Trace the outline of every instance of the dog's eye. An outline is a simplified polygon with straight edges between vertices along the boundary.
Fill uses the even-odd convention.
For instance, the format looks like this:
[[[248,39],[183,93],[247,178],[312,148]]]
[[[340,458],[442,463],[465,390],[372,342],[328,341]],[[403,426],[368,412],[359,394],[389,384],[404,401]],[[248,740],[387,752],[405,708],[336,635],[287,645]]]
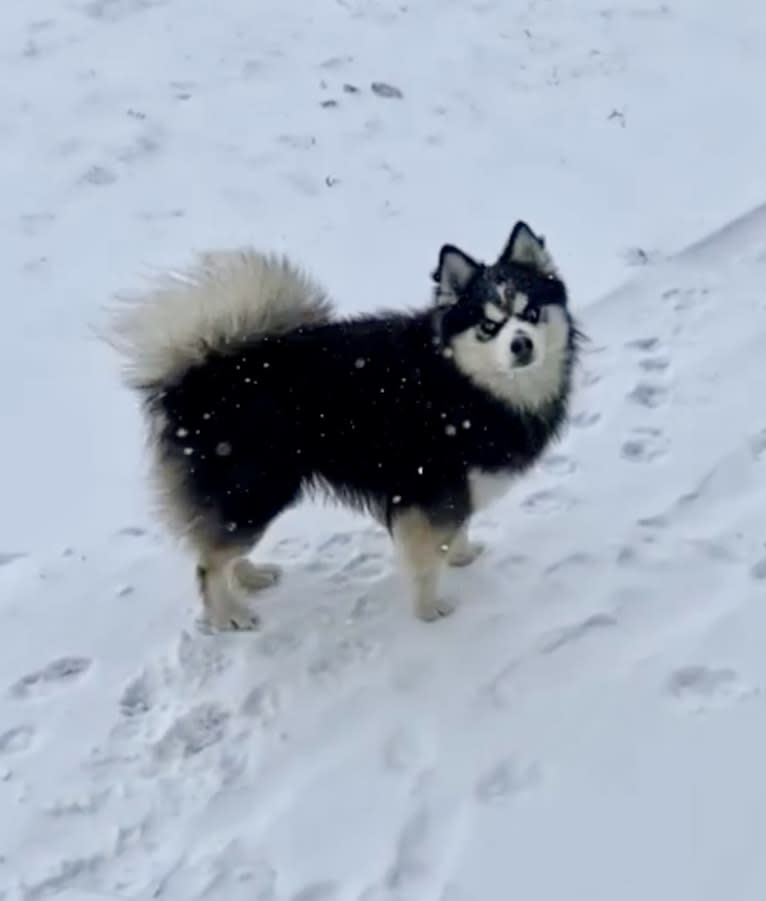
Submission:
[[[524,317],[530,324],[538,324],[540,316],[540,312],[538,308],[532,307],[525,312]]]
[[[498,322],[488,318],[484,318],[479,323],[476,329],[476,335],[478,340],[482,342],[487,342],[496,336],[504,324],[504,322]]]

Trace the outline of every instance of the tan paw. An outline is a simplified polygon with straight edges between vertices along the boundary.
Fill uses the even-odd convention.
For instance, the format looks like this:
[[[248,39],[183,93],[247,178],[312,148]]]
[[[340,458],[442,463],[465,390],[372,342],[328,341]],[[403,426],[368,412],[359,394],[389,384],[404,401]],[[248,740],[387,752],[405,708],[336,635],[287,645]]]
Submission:
[[[255,564],[245,558],[241,558],[232,563],[232,571],[234,578],[240,587],[248,592],[257,592],[273,586],[281,579],[281,568],[277,566],[268,564]]]
[[[417,618],[424,622],[430,623],[451,615],[455,610],[457,605],[453,600],[446,598],[438,598],[440,599],[427,601],[421,600],[417,601],[415,607],[415,611]]]
[[[485,551],[485,544],[478,542],[462,542],[457,545],[452,547],[447,554],[447,560],[449,566],[456,567],[465,567],[470,565]]]
[[[213,609],[207,608],[206,617],[211,626],[217,631],[252,631],[258,628],[259,622],[257,615],[241,604],[233,600],[227,600],[226,602],[220,603]]]

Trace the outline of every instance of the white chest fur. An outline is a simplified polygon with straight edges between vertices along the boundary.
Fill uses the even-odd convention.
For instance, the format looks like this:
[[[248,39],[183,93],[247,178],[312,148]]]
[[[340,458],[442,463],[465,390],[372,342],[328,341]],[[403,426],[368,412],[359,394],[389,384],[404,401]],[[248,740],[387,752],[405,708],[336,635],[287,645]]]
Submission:
[[[508,473],[486,471],[477,468],[469,471],[468,476],[471,504],[474,512],[485,508],[505,495],[513,482],[514,476]]]

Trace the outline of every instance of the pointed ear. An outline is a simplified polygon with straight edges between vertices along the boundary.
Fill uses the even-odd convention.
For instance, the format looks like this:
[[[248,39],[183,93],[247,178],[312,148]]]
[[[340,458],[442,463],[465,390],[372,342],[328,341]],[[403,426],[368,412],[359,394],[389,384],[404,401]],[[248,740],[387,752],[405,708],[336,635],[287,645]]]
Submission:
[[[438,263],[431,277],[436,284],[435,297],[437,303],[444,304],[454,303],[464,290],[471,278],[480,268],[480,264],[474,260],[454,245],[443,245],[440,251]]]
[[[505,248],[501,254],[498,262],[503,263],[514,262],[530,266],[547,275],[557,275],[556,267],[545,245],[544,237],[536,235],[525,222],[519,220],[514,227]]]

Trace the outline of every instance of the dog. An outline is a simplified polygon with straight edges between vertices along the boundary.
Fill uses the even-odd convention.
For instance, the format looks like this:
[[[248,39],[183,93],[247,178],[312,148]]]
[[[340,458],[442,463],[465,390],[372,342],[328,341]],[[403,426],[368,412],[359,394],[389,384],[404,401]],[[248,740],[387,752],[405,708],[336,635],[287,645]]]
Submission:
[[[124,357],[123,380],[142,397],[159,510],[172,533],[187,541],[197,558],[197,579],[206,617],[214,629],[252,629],[259,623],[245,598],[277,582],[279,568],[252,563],[247,556],[279,513],[318,491],[371,516],[388,530],[411,581],[415,616],[428,623],[451,613],[454,605],[438,593],[442,565],[466,566],[483,550],[468,538],[469,518],[501,494],[537,461],[565,424],[580,333],[568,308],[567,289],[542,238],[523,222],[517,222],[496,262],[487,266],[451,244],[440,247],[431,302],[422,309],[338,318],[323,288],[288,259],[251,250],[206,253],[185,273],[164,276],[144,297],[121,298],[110,341]]]

